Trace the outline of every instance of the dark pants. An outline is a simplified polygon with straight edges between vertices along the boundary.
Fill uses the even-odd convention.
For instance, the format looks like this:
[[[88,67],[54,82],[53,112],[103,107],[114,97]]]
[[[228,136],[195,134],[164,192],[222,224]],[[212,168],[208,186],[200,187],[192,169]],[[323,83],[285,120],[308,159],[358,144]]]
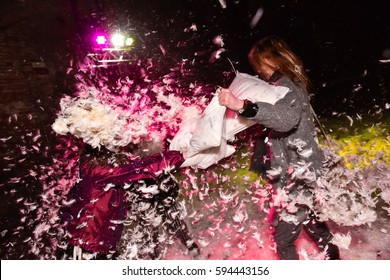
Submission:
[[[288,260],[298,260],[299,258],[295,246],[295,242],[298,238],[303,228],[321,250],[323,250],[327,245],[327,254],[329,259],[333,260],[340,259],[339,254],[339,250],[337,246],[329,242],[332,237],[330,232],[327,226],[324,222],[317,221],[313,216],[307,224],[301,223],[297,225],[292,223],[288,223],[284,221],[279,221],[277,226],[275,228],[274,239],[277,245],[277,251],[281,259]]]
[[[270,169],[270,153],[269,148],[265,141],[265,138],[268,137],[269,132],[268,130],[264,130],[263,132],[257,140],[256,143],[251,161],[250,171],[256,172],[257,173],[263,177],[266,177],[266,171]]]

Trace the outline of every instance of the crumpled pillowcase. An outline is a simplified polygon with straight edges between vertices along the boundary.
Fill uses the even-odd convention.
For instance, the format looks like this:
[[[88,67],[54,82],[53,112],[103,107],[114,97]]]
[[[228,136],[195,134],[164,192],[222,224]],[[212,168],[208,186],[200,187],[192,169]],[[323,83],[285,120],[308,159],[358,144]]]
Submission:
[[[211,101],[197,121],[185,122],[192,125],[183,125],[180,129],[178,133],[171,142],[170,149],[182,151],[187,151],[186,159],[182,166],[197,166],[204,169],[235,152],[235,149],[230,145],[226,144],[227,140],[233,140],[235,134],[255,124],[252,120],[240,117],[234,112],[225,108],[227,107],[219,105],[218,96],[215,96]],[[247,99],[253,102],[266,102],[274,105],[277,101],[285,96],[289,89],[285,87],[271,85],[264,81],[252,75],[237,72],[235,78],[229,86],[229,90],[237,97],[241,99]],[[189,139],[182,139],[183,135]]]
[[[253,102],[264,102],[274,104],[285,96],[289,90],[287,87],[278,86],[272,85],[258,78],[258,77],[243,73],[237,73],[235,78],[230,85],[229,89],[234,95],[240,99],[247,99]],[[237,116],[237,113],[230,110],[228,110],[226,118],[226,136],[227,140],[234,140],[234,135],[255,124],[255,122],[249,119]]]

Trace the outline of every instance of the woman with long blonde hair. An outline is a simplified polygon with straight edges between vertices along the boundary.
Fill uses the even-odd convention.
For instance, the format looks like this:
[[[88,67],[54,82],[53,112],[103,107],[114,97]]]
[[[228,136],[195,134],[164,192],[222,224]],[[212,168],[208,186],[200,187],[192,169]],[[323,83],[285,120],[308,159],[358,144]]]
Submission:
[[[273,202],[271,197],[271,207],[269,213],[273,214],[270,220],[275,228],[274,237],[277,247],[277,251],[281,259],[299,259],[295,246],[295,242],[304,228],[321,250],[325,252],[328,259],[339,259],[339,248],[330,242],[332,236],[326,224],[318,220],[312,209],[314,199],[312,196],[318,176],[322,175],[324,155],[316,140],[316,132],[314,122],[314,116],[311,109],[308,93],[310,89],[310,82],[300,59],[283,40],[275,36],[271,36],[263,39],[254,44],[248,55],[249,60],[255,72],[260,75],[263,80],[275,85],[287,87],[289,91],[285,96],[274,104],[237,99],[228,89],[222,89],[219,94],[219,104],[237,112],[239,116],[251,119],[255,121],[268,129],[267,139],[268,153],[270,168],[274,171],[268,179],[274,185],[274,194],[284,193],[288,200],[281,203]],[[264,154],[256,154],[262,149],[255,149],[253,157],[260,161],[264,158]]]

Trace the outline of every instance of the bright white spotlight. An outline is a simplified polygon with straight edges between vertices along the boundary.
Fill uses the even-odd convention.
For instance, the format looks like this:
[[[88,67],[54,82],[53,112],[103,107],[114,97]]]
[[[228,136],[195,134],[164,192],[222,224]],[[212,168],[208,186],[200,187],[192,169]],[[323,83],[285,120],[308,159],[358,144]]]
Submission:
[[[119,48],[119,47],[123,47],[125,43],[124,36],[122,34],[118,33],[117,33],[113,35],[111,39],[111,43],[112,43],[114,47]]]

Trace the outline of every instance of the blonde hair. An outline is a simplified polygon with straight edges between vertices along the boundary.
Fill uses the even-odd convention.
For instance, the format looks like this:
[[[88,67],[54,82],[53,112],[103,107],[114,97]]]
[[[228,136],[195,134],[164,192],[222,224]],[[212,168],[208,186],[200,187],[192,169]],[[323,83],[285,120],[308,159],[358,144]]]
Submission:
[[[310,89],[311,83],[305,71],[301,60],[283,40],[276,36],[269,36],[255,43],[248,54],[249,61],[251,65],[256,72],[261,73],[261,66],[266,65],[274,71],[277,71],[283,75],[289,76],[295,84],[302,86],[303,85],[308,92]],[[267,64],[266,60],[271,62]]]

